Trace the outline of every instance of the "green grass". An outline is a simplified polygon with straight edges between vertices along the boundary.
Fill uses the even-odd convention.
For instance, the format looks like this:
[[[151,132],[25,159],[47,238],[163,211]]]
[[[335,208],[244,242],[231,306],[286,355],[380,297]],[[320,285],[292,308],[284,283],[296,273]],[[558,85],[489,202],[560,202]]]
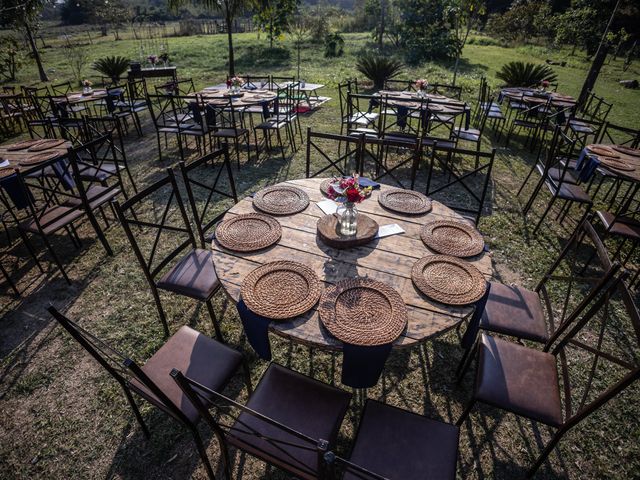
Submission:
[[[85,246],[77,252],[65,238],[55,243],[74,283],[69,288],[51,266],[51,277],[40,276],[32,265],[24,262],[25,252],[17,248],[6,263],[20,271],[19,286],[28,291],[20,301],[0,296],[2,316],[0,327],[0,478],[206,478],[189,434],[154,408],[143,406],[142,411],[153,437],[145,440],[117,384],[50,320],[44,309],[51,303],[133,358],[144,362],[163,342],[162,329],[146,282],[120,227],[112,226],[107,235],[115,254],[111,259],[93,239],[86,224],[79,230]],[[499,145],[489,200],[490,213],[479,224],[493,256],[497,278],[533,288],[568,235],[549,218],[539,235],[531,237],[529,221],[521,215],[522,199],[514,196],[533,158],[516,141],[507,149]],[[639,387],[635,385],[567,435],[540,471],[539,478],[640,478]],[[382,383],[368,392],[370,397],[448,422],[456,421],[471,393],[472,374],[458,387],[453,382],[454,370],[461,353],[454,332],[409,351],[393,352]],[[461,429],[458,478],[518,478],[549,438],[549,429],[488,408],[480,408]],[[506,48],[475,43],[465,49],[461,81],[468,100],[474,100],[479,77],[484,72],[496,86],[494,75],[503,63],[512,60],[568,60],[568,67],[556,67],[562,92],[578,94],[588,64],[564,51],[548,51],[539,47]],[[324,59],[321,45],[305,43],[302,53],[302,77],[328,85],[323,92],[335,99],[303,120],[303,126],[334,133],[340,128],[335,86],[343,79],[355,75],[355,58],[367,45],[369,34],[348,34],[344,58]],[[220,82],[226,76],[226,44],[224,36],[169,38],[170,53],[182,77],[193,77],[199,87]],[[294,74],[296,56],[287,40],[275,51],[266,51],[264,35],[236,35],[237,74],[256,73]],[[246,195],[266,185],[304,176],[304,147],[284,163],[277,152],[267,159],[244,165],[236,177],[240,195]],[[177,161],[177,149],[171,145],[159,162],[151,121],[144,116],[144,138],[128,137],[127,150],[139,187],[152,183]],[[615,104],[611,117],[617,123],[638,128],[639,92],[619,88],[620,61],[605,67],[595,90]],[[309,358],[308,349],[273,339],[274,360],[308,374],[312,363],[315,378],[339,384],[339,374],[331,370],[331,357],[322,351]],[[212,335],[206,308],[172,295],[161,295],[172,332],[185,323]],[[214,304],[230,344],[243,350],[250,362],[254,383],[267,366],[255,357],[242,335],[233,305],[219,293]],[[69,79],[66,53],[60,48],[59,29],[50,29],[42,56],[54,82]],[[282,474],[249,457],[235,456],[234,479],[285,478]],[[138,42],[128,39],[116,42],[111,37],[95,40],[90,59],[113,54],[136,56]],[[406,78],[425,77],[432,81],[450,79],[449,64],[430,64],[407,70]],[[356,408],[348,413],[339,444],[345,449],[357,425]],[[210,459],[218,466],[218,446],[208,430],[204,429]],[[36,81],[36,70],[31,65],[20,72],[19,83]],[[580,377],[587,373],[587,364],[579,356],[572,359]],[[239,378],[229,388],[241,400],[245,399]],[[638,66],[633,66],[623,77],[638,77]],[[616,337],[622,341],[631,335],[623,328]],[[483,148],[489,148],[493,138],[489,135]]]

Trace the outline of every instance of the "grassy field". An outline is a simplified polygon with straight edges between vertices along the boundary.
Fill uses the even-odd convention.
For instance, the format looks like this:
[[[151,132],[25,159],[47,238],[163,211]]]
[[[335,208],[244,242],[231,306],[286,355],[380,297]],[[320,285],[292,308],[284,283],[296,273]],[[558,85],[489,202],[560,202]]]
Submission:
[[[206,478],[188,432],[147,404],[142,409],[153,438],[145,440],[118,386],[44,312],[50,303],[125,353],[142,362],[163,344],[162,330],[148,287],[120,227],[116,225],[107,232],[115,257],[107,257],[86,226],[80,229],[84,247],[77,252],[65,238],[56,243],[74,284],[70,288],[51,266],[49,276],[41,276],[19,248],[8,259],[19,273],[19,286],[27,291],[20,301],[0,295],[0,478]],[[567,230],[556,225],[551,217],[537,236],[530,236],[530,220],[521,215],[522,200],[515,195],[533,159],[516,141],[506,148],[499,144],[487,212],[479,226],[491,250],[498,279],[533,288],[567,236]],[[567,435],[539,472],[539,478],[640,478],[640,388],[636,384]],[[455,422],[472,392],[472,374],[458,387],[453,380],[455,367],[461,355],[455,333],[450,333],[409,351],[393,352],[382,382],[368,396],[444,421]],[[489,408],[479,408],[461,430],[458,478],[520,478],[550,436],[547,428]],[[512,59],[567,60],[567,67],[556,67],[562,93],[578,94],[588,63],[563,51],[530,47],[508,48],[474,43],[465,49],[461,80],[467,100],[474,101],[480,74],[486,74],[495,86],[494,74],[501,64]],[[302,77],[328,86],[322,93],[335,99],[316,112],[303,117],[302,124],[321,131],[337,132],[339,113],[335,87],[340,80],[356,75],[353,65],[358,53],[369,47],[367,34],[346,34],[346,55],[337,59],[324,59],[321,46],[308,42],[302,50]],[[199,88],[225,79],[226,42],[224,36],[169,38],[170,54],[182,77],[193,77]],[[295,54],[288,40],[276,50],[265,49],[266,41],[255,34],[236,35],[237,73],[295,73]],[[277,152],[271,158],[245,164],[236,176],[240,195],[246,195],[268,184],[304,176],[304,148],[283,162]],[[611,119],[620,124],[639,129],[640,92],[620,88],[617,79],[638,77],[640,68],[636,65],[623,75],[619,61],[605,67],[595,90],[614,103]],[[169,148],[159,162],[151,120],[143,118],[144,138],[128,138],[127,149],[138,186],[149,185],[178,160],[177,149]],[[310,359],[308,349],[273,339],[274,360],[323,380],[339,383],[340,374],[331,369],[331,355],[319,352]],[[250,359],[253,379],[257,380],[268,365],[254,356],[241,333],[234,306],[219,293],[214,301],[226,338]],[[185,323],[212,335],[207,311],[193,302],[164,294],[162,298],[172,332]],[[42,57],[53,82],[69,79],[68,55],[54,31],[48,38]],[[247,456],[234,456],[234,479],[284,478],[283,474]],[[109,36],[88,47],[91,59],[114,54],[136,57],[139,48],[135,40],[114,41]],[[448,64],[429,64],[405,71],[407,79],[423,75],[431,81],[450,79]],[[348,413],[341,435],[341,447],[347,445],[358,422],[355,408]],[[209,430],[203,429],[211,459],[217,466],[218,448]],[[37,73],[31,65],[20,73],[19,83],[35,82]],[[231,393],[245,399],[239,378],[230,387]],[[574,365],[584,372],[588,366],[576,357]],[[492,137],[488,135],[484,148],[490,148]],[[94,77],[88,67],[85,76]],[[621,340],[629,333],[620,331]]]

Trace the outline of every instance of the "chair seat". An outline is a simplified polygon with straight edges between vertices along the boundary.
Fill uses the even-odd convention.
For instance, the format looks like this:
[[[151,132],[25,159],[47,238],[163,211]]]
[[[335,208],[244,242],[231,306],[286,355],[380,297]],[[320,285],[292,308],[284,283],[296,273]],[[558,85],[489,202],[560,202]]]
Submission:
[[[350,459],[351,462],[372,472],[388,478],[407,480],[438,479],[454,479],[456,475],[456,468],[459,434],[458,427],[441,422],[372,400],[368,400],[364,409]],[[359,479],[363,477],[348,471],[343,478],[346,480]]]
[[[473,142],[479,142],[480,140],[481,133],[479,130],[470,128],[471,129],[465,129],[457,126],[454,130],[454,134],[460,139]]]
[[[285,121],[279,121],[276,119],[269,119],[255,126],[253,130],[272,130],[284,128],[289,124]]]
[[[578,120],[573,120],[569,121],[569,126],[572,131],[578,133],[594,134],[595,132],[591,126],[585,123]]]
[[[487,335],[482,334],[479,346],[479,358],[475,397],[480,401],[525,417],[556,427],[562,424],[562,412],[555,355]]]
[[[421,141],[422,145],[427,146],[433,146],[437,141],[437,146],[440,148],[455,148],[455,142],[451,140],[442,139],[425,137]]]
[[[594,203],[586,191],[585,191],[578,185],[571,184],[564,182],[558,187],[557,182],[547,181],[546,183],[551,193],[564,200],[569,200],[574,202],[591,204]]]
[[[242,363],[242,354],[187,326],[183,326],[140,368],[152,380],[174,405],[178,407],[191,423],[196,424],[200,416],[197,410],[170,375],[173,368],[178,369],[190,378],[214,391],[221,390]],[[170,413],[147,387],[134,378],[129,384],[134,390],[162,409]]]
[[[491,282],[490,292],[480,324],[482,329],[523,339],[544,343],[548,340],[548,336],[545,317],[540,299],[537,293],[515,286],[510,286],[495,282]]]
[[[59,205],[47,209],[39,216],[39,220],[42,230],[45,235],[49,235],[66,226],[72,223],[79,218],[84,215],[83,211],[68,205]],[[25,231],[38,234],[40,233],[36,224],[36,221],[32,218],[30,218],[20,223],[19,227]]]
[[[101,206],[115,199],[122,191],[118,188],[107,187],[100,185],[92,185],[86,192],[87,198],[89,202],[89,205],[92,210]],[[70,205],[82,205],[81,199],[74,198],[66,202]]]
[[[203,301],[208,301],[218,288],[220,284],[215,271],[211,251],[202,249],[194,249],[185,255],[180,261],[158,280],[156,284],[158,288]]]
[[[353,124],[353,123],[365,126],[375,122],[379,117],[379,113],[359,113],[361,114],[356,114],[346,119],[345,123]]]
[[[505,115],[501,112],[503,111],[491,109],[488,113],[487,116],[488,118],[493,119],[506,119]]]
[[[640,222],[631,218],[619,218],[616,222],[616,216],[608,211],[600,211],[602,210],[596,212],[598,216],[605,228],[610,234],[620,236],[631,239],[636,240],[640,239]]]
[[[97,166],[83,162],[79,166],[79,171],[81,179],[87,181],[96,181],[103,182],[116,174],[118,168],[117,164],[104,162]]]
[[[314,439],[328,440],[333,448],[339,429],[350,402],[351,394],[347,392],[285,368],[275,363],[271,363],[247,403],[248,407],[272,419]],[[265,439],[259,438],[258,434],[274,439],[299,445],[303,444],[302,440],[250,414],[241,413],[227,437],[230,443],[272,464],[283,467],[302,478],[317,478],[318,456],[315,450],[304,450],[280,443],[274,445]]]
[[[561,179],[562,175],[562,168],[552,167],[547,172],[549,178],[557,182]],[[565,173],[564,182],[571,184],[578,185],[579,181],[571,171],[571,167],[569,167]],[[536,169],[541,176],[544,172],[544,165],[540,164],[536,164]]]
[[[220,128],[212,133],[212,137],[229,138],[234,138],[243,136],[248,134],[248,129],[240,128],[236,129],[228,128]]]

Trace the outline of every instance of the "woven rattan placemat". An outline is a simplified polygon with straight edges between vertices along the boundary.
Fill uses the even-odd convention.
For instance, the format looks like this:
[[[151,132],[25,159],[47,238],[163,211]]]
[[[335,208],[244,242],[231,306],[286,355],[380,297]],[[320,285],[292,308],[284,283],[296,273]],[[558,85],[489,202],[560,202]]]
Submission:
[[[384,207],[395,212],[413,215],[418,215],[428,213],[432,208],[431,200],[427,198],[424,194],[410,190],[396,188],[383,190],[379,196],[379,203]]]
[[[450,305],[466,305],[478,301],[486,291],[486,282],[482,274],[476,267],[465,261],[454,257],[443,255],[433,255],[424,257],[416,262],[412,269],[412,279],[417,288],[428,297],[439,302]]]
[[[253,203],[256,208],[264,212],[274,215],[290,215],[303,211],[309,204],[309,197],[304,191],[296,187],[281,185],[277,185],[260,190],[253,196]]]
[[[244,214],[235,216],[226,220],[219,224],[215,231],[216,238],[221,245],[230,250],[244,252],[260,250],[269,247],[275,243],[280,239],[282,230],[280,224],[275,218],[262,214]]]
[[[436,252],[442,254],[463,258],[478,255],[483,251],[484,245],[484,241],[481,234],[473,227],[463,222],[450,220],[439,220],[429,222],[422,227],[420,235],[425,245]]]

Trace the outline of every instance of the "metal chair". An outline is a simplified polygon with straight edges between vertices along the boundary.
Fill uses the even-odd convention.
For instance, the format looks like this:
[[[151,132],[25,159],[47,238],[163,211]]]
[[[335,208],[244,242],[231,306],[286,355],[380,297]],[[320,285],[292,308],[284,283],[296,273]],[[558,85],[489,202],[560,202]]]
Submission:
[[[173,170],[167,169],[167,176],[146,188],[121,204],[115,203],[117,214],[150,287],[166,335],[169,336],[169,326],[160,300],[159,289],[191,298],[205,303],[213,324],[216,336],[221,342],[223,338],[211,300],[220,287],[211,256],[211,250],[198,248],[179,190]],[[134,234],[133,227],[139,229]]]
[[[239,403],[204,385],[180,368],[174,369],[170,374],[214,432],[220,445],[226,477],[231,479],[230,468],[229,445],[271,464],[298,478],[309,479],[321,478],[323,465],[322,454],[335,446],[339,429],[350,402],[351,394],[342,390],[288,369],[275,363],[271,363],[245,405]],[[210,409],[215,409],[217,416],[211,414]]]
[[[307,128],[306,153],[306,178],[316,177],[317,176],[331,174],[340,176],[347,175],[360,171],[363,144],[362,137],[340,135],[317,132],[312,132],[311,126]],[[342,145],[345,144],[345,150],[342,154]]]
[[[186,371],[196,381],[203,385],[212,392],[222,391],[244,362],[241,353],[214,340],[187,326],[182,327],[158,350],[141,366],[63,315],[53,307],[49,307],[48,311],[54,318],[114,379],[121,387],[145,436],[149,438],[150,434],[133,396],[134,393],[181,423],[190,431],[208,474],[213,478],[213,472],[197,427],[201,417],[198,410],[170,377],[172,367]],[[244,374],[248,391],[252,392],[248,370],[244,364]]]

